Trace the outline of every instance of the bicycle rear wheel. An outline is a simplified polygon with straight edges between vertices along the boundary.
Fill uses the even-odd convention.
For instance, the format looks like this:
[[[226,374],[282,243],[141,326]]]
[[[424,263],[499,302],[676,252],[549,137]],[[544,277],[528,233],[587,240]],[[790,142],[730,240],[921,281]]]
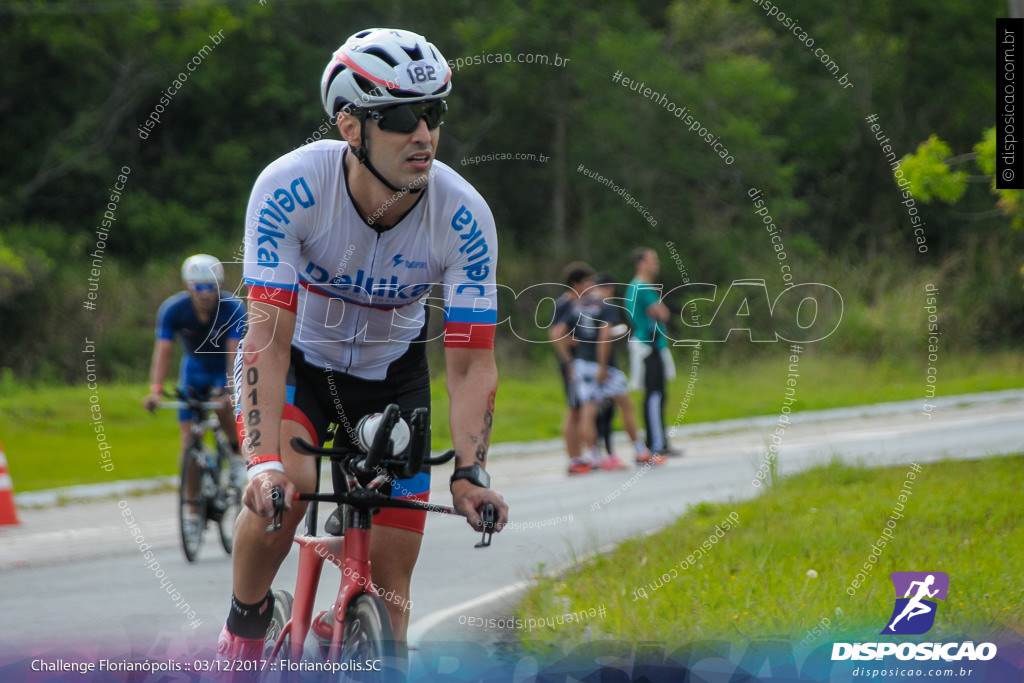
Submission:
[[[344,666],[356,664],[368,666],[371,670],[353,671],[342,671],[338,681],[382,681],[391,679],[396,659],[395,641],[389,615],[384,601],[378,596],[363,592],[351,602],[346,611],[344,627],[344,636],[339,663]]]
[[[200,464],[201,453],[191,448],[186,454],[182,468],[179,492],[179,518],[182,547],[187,560],[195,563],[202,542],[206,524],[208,501],[202,493],[202,468]],[[193,491],[192,496],[188,495],[187,491]]]

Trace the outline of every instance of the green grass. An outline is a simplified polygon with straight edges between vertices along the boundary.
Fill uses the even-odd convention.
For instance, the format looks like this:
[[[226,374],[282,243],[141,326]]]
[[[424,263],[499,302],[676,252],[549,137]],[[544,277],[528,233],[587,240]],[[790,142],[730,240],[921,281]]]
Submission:
[[[102,471],[89,410],[91,392],[85,387],[28,387],[0,377],[0,436],[7,455],[17,492],[85,483],[175,474],[178,432],[173,411],[162,411],[154,417],[143,411],[139,403],[146,390],[145,384],[101,384],[98,393],[104,429],[114,466],[113,472]],[[684,424],[757,415],[777,414],[782,404],[788,367],[786,346],[772,345],[754,356],[740,362],[722,362],[723,350],[705,348],[692,398],[682,420]],[[902,363],[869,363],[851,358],[839,358],[806,353],[801,356],[795,410],[819,409],[903,399],[924,399],[925,367]],[[502,364],[492,440],[500,442],[558,438],[565,409],[561,384],[553,359],[534,367]],[[943,356],[939,363],[937,394],[946,395],[1024,387],[1024,353],[1005,353],[991,355]],[[688,380],[691,357],[688,349],[675,350],[679,378],[669,387],[667,411],[668,423],[676,423]],[[448,399],[442,375],[433,383],[434,447],[446,447],[450,439],[447,421]]]
[[[894,571],[943,571],[950,577],[950,592],[927,639],[940,641],[968,633],[977,639],[1006,627],[1024,627],[1024,593],[1017,570],[1024,565],[1024,539],[1018,493],[1024,485],[1024,455],[1015,455],[970,462],[946,462],[926,465],[911,484],[912,493],[893,532],[893,539],[851,598],[847,591],[881,533],[907,477],[908,466],[880,469],[852,468],[834,463],[784,480],[755,500],[731,504],[699,504],[667,529],[648,537],[627,541],[610,554],[596,557],[565,577],[542,579],[517,608],[521,619],[545,619],[604,605],[606,617],[544,629],[544,638],[565,647],[582,642],[584,630],[629,642],[655,639],[668,645],[717,638],[733,640],[781,634],[797,641],[826,618],[832,640],[876,639],[893,609],[893,587],[888,575]],[[725,533],[706,553],[700,546],[733,511],[741,525]],[[679,575],[660,585],[658,577],[675,566]]]

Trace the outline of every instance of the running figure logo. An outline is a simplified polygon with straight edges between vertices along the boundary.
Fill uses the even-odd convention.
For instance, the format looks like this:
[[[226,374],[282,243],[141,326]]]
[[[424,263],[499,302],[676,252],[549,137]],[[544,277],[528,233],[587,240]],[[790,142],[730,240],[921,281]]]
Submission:
[[[948,575],[942,572],[932,572],[895,572],[890,575],[894,585],[896,596],[894,610],[887,626],[883,629],[882,634],[920,635],[930,630],[933,626],[938,604],[935,600],[946,600],[949,583]]]

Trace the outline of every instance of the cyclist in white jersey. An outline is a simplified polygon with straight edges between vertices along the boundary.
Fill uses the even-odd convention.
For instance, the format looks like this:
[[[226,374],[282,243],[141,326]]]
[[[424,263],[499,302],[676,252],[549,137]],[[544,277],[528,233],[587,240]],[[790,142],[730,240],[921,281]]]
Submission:
[[[340,435],[354,441],[354,427],[361,416],[397,402],[406,418],[416,406],[429,406],[429,377],[424,349],[430,308],[443,317],[451,434],[457,458],[450,484],[454,505],[477,531],[482,527],[479,511],[487,502],[496,506],[499,531],[509,510],[485,473],[497,381],[492,345],[497,317],[496,292],[497,241],[493,218],[483,198],[453,170],[435,159],[452,72],[438,50],[421,36],[404,30],[373,29],[357,33],[335,52],[320,82],[322,101],[345,142],[320,141],[295,150],[269,165],[256,181],[246,214],[245,265],[250,324],[236,363],[240,431],[250,479],[235,536],[232,604],[217,650],[228,658],[258,659],[274,604],[270,586],[307,505],[293,501],[295,492],[314,489],[314,459],[294,452],[289,443],[293,435],[320,445],[330,421],[341,423]],[[397,641],[406,639],[410,577],[419,552],[425,513],[388,509],[376,516],[370,556],[378,588],[397,597],[387,603]],[[274,486],[283,486],[287,505],[282,533],[266,533]],[[393,482],[391,495],[427,499],[429,475]]]

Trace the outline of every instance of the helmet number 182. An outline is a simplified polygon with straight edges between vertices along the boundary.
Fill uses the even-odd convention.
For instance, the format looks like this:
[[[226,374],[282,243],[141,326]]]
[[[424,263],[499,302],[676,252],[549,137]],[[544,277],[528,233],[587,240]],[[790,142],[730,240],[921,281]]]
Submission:
[[[408,77],[412,83],[421,83],[433,80],[435,79],[435,68],[431,65],[425,65],[413,63],[406,68]]]

